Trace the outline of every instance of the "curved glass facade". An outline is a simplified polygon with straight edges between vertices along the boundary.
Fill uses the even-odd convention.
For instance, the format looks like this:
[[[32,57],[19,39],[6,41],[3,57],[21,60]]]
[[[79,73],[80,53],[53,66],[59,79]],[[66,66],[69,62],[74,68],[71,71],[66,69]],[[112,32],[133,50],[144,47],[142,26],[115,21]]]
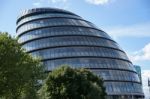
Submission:
[[[17,28],[16,30],[19,38],[18,41],[26,51],[35,57],[40,57],[47,71],[51,71],[61,65],[66,64],[74,68],[86,68],[91,70],[91,71],[104,79],[104,84],[106,88],[107,96],[108,99],[140,99],[144,97],[141,84],[138,76],[132,64],[128,58],[126,54],[119,46],[108,34],[103,31],[99,29],[92,23],[85,20],[79,16],[71,12],[59,9],[45,8],[36,8],[34,9],[25,10],[20,16],[17,21]]]

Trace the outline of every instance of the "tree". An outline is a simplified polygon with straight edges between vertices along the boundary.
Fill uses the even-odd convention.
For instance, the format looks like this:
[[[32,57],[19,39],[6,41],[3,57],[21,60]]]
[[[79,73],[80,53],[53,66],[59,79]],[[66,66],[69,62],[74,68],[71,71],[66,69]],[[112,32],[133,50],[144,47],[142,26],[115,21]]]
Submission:
[[[63,66],[59,68],[54,70],[55,71],[50,72],[42,87],[39,92],[40,94],[41,99],[105,99],[106,94],[105,89],[105,88],[103,85],[103,80],[97,76],[95,75],[91,72],[85,69],[73,69],[67,66]]]
[[[39,79],[43,79],[44,76],[43,71],[44,70],[42,65],[39,60],[34,58],[30,55],[25,52],[24,49],[22,49],[20,45],[17,41],[17,39],[12,37],[6,33],[0,33],[0,98],[5,99],[36,99],[36,94],[37,90],[36,87],[38,83]]]

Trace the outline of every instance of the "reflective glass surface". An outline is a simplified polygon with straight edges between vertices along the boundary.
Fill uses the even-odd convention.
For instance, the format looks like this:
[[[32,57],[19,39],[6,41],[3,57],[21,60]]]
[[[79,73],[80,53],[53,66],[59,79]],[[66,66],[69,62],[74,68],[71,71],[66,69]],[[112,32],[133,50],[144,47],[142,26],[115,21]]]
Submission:
[[[98,30],[90,28],[80,27],[54,27],[50,28],[47,28],[39,29],[32,31],[26,33],[20,36],[18,41],[20,42],[18,43],[22,43],[27,41],[30,40],[43,37],[54,36],[60,36],[75,35],[82,35],[102,37],[109,39],[111,39],[105,32]]]
[[[49,60],[44,61],[44,64],[47,69],[48,70],[52,70],[60,66],[65,64],[70,66],[74,68],[94,68],[109,69],[118,69],[127,70],[134,71],[135,73],[135,69],[132,64],[126,61],[122,60],[113,59],[105,58],[67,58],[65,59]]]
[[[84,37],[80,36],[65,36],[63,37],[57,37],[45,38],[37,40],[35,40],[31,42],[24,44],[23,47],[28,51],[30,51],[43,48],[50,47],[69,46],[74,46],[72,45],[76,46],[74,45],[78,46],[76,45],[81,46],[101,46],[114,48],[119,49],[119,45],[118,47],[117,43],[113,42],[112,41],[101,38],[90,37],[82,36]]]
[[[45,14],[40,14],[31,16],[24,18],[20,21],[18,22],[17,26],[18,26],[26,22],[38,19],[43,18],[49,18],[62,17],[72,18],[81,19],[81,17],[67,14],[54,13],[56,14],[51,13],[47,13]]]
[[[106,70],[92,70],[92,71],[101,77],[105,80],[110,80],[123,81],[127,81],[140,82],[139,78],[137,74],[138,73],[129,72],[129,71],[115,70],[108,70],[110,71]]]
[[[105,48],[97,47],[61,47],[59,48],[45,49],[33,52],[31,54],[36,57],[40,56],[43,59],[51,59],[56,58],[71,57],[85,56],[89,57],[87,56],[96,57],[103,57],[118,58],[128,60],[128,58],[125,53],[122,52],[117,50]]]
[[[125,94],[131,94],[138,93],[142,93],[142,89],[141,84],[137,83],[129,82],[105,82],[104,84],[106,87],[106,92],[109,94],[120,94],[118,95]]]
[[[44,14],[45,13],[58,13],[62,14],[60,13],[67,14],[77,16],[77,15],[69,11],[64,10],[60,9],[56,9],[55,7],[55,9],[51,8],[36,8],[32,9],[28,9],[21,11],[20,16],[19,14],[18,19],[22,18],[23,16],[30,15],[34,15],[34,14],[38,15],[40,13]]]
[[[20,27],[19,28],[17,31],[18,35],[22,33],[23,32],[28,31],[26,30],[31,30],[36,28],[40,28],[50,26],[64,26],[69,25],[78,26],[93,27],[94,29],[95,26],[91,23],[81,20],[74,19],[60,18],[55,18],[51,19],[48,19],[38,20],[30,22],[29,22],[25,24]]]

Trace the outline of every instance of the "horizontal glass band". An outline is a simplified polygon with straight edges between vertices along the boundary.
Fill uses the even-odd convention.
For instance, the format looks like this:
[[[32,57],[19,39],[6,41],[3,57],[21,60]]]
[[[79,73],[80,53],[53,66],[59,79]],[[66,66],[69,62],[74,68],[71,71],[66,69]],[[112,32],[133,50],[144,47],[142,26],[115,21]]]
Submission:
[[[95,29],[95,26],[91,23],[81,20],[74,19],[60,18],[55,18],[51,19],[46,19],[33,21],[25,24],[18,28],[17,32],[18,34],[19,35],[24,32],[38,28],[40,28],[50,26],[64,26],[68,25],[79,26],[94,27]]]
[[[90,28],[82,27],[54,27],[50,28],[47,28],[39,29],[32,31],[26,33],[19,36],[19,40],[18,38],[19,43],[23,43],[33,39],[36,39],[44,37],[62,36],[73,35],[81,35],[94,36],[106,38],[112,40],[105,32]]]
[[[79,57],[81,58],[69,58],[63,59],[49,60],[43,61],[44,65],[46,69],[46,70],[50,71],[62,65],[67,65],[72,67],[73,68],[87,68],[102,69],[118,69],[127,70],[135,72],[135,69],[131,63],[126,61],[114,59],[106,58],[83,58]]]
[[[77,16],[79,16],[71,12],[64,10],[60,9],[56,9],[55,7],[55,9],[51,8],[33,8],[35,9],[31,9],[23,10],[18,17],[17,23],[22,19],[25,17],[31,16],[34,15],[42,14],[47,13],[56,13],[54,14],[59,13],[68,14]]]
[[[142,94],[143,93],[142,90],[141,84],[132,82],[105,82],[104,84],[106,87],[106,92],[109,94],[120,94],[118,95],[125,94],[133,94],[131,95],[138,93],[138,94],[141,93]]]
[[[27,17],[24,18],[18,22],[17,26],[19,26],[29,21],[30,21],[43,18],[48,18],[61,17],[72,18],[81,19],[81,17],[73,15],[68,14],[54,13],[43,13],[45,14],[40,14]]]
[[[90,37],[82,36],[84,37],[80,36],[65,36],[63,37],[59,37],[47,38],[36,40],[34,40],[30,42],[23,44],[23,48],[25,48],[27,52],[28,51],[36,50],[40,49],[54,47],[69,46],[92,46],[107,47],[114,48],[119,50],[121,48],[116,44],[118,43],[112,42],[112,41],[101,38]]]
[[[43,59],[49,59],[58,58],[69,57],[84,56],[88,56],[103,57],[107,57],[118,58],[126,60],[128,60],[128,58],[125,53],[121,52],[122,51],[107,48],[95,47],[61,47],[59,48],[45,49],[37,51],[30,53],[35,57],[41,57]]]
[[[101,77],[105,80],[112,80],[123,81],[127,81],[140,82],[138,75],[136,73],[127,71],[117,70],[92,70],[94,73]]]

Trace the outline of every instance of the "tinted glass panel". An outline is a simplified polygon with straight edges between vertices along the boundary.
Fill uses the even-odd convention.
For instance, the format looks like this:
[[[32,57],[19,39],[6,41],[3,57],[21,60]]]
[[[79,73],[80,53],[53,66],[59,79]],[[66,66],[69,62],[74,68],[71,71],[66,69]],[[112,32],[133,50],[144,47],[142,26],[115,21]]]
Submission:
[[[142,93],[142,89],[141,84],[130,82],[105,82],[106,90],[107,93],[112,94],[119,94],[119,95],[127,93],[126,94],[128,93],[129,94],[139,93]]]
[[[18,35],[22,33],[23,32],[27,31],[28,30],[32,30],[32,29],[44,27],[49,26],[67,26],[65,25],[69,26],[67,25],[71,26],[69,25],[78,26],[92,27],[96,27],[92,25],[94,24],[81,20],[74,19],[60,18],[54,18],[52,19],[46,19],[33,21],[25,24],[20,27],[17,31]]]
[[[104,69],[104,68],[108,69],[106,68],[113,69],[117,69],[128,70],[135,71],[135,70],[132,64],[126,61],[114,59],[104,58],[68,58],[64,59],[50,60],[44,61],[44,65],[46,66],[47,70],[52,70],[60,66],[60,65],[64,65],[65,64],[73,67],[74,68],[81,68],[79,67],[86,68],[100,68]]]
[[[52,36],[58,36],[62,35],[60,36],[75,35],[83,35],[92,36],[103,37],[109,39],[111,39],[106,33],[101,31],[90,28],[78,27],[53,27],[51,28],[47,28],[39,29],[29,32],[28,32],[24,34],[19,37],[19,43],[22,43],[26,41],[38,38]]]
[[[90,37],[82,36],[84,37],[80,36],[67,36],[63,37],[59,37],[47,38],[36,40],[33,41],[25,44],[22,46],[28,51],[30,51],[43,48],[50,47],[55,47],[59,46],[57,47],[64,46],[71,46],[73,45],[76,46],[74,45],[78,46],[76,45],[81,46],[100,46],[109,47],[113,48],[120,49],[118,45],[116,44],[118,43],[112,42],[112,41],[100,38]]]
[[[125,53],[122,52],[117,50],[105,48],[95,47],[63,47],[59,48],[55,48],[49,49],[45,49],[33,52],[32,51],[32,55],[36,57],[40,56],[43,59],[50,59],[57,58],[72,57],[84,56],[99,57],[107,57],[118,58],[128,60],[128,59]]]
[[[120,81],[118,80],[123,81],[129,81],[140,82],[138,75],[135,73],[127,71],[115,70],[108,70],[110,71],[106,70],[92,70],[92,71],[101,77],[105,80],[113,80]]]
[[[24,18],[20,21],[18,22],[18,26],[25,22],[26,22],[37,19],[44,18],[50,18],[59,17],[63,17],[72,18],[81,19],[81,17],[76,16],[67,14],[55,13],[56,14],[50,13],[46,13],[44,14],[40,14],[31,16]]]

